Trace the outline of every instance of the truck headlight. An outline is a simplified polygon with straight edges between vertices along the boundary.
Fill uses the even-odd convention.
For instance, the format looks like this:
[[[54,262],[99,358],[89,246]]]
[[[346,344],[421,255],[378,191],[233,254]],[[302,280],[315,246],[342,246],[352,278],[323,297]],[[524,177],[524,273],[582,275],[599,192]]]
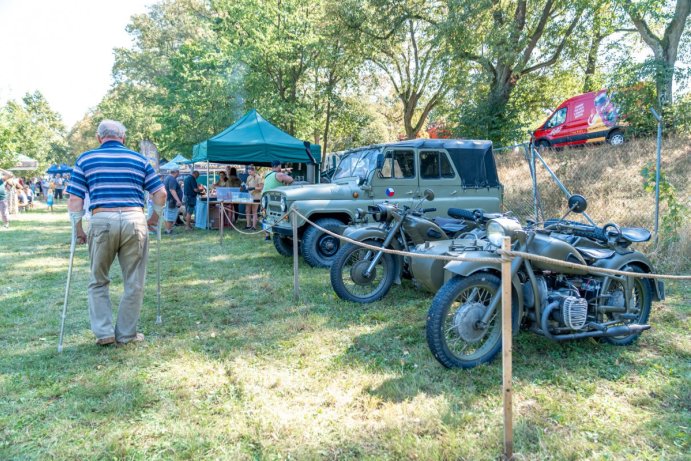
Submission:
[[[261,200],[261,205],[264,210],[267,210],[268,208],[269,199],[268,195],[264,195]]]
[[[280,199],[280,206],[281,212],[285,213],[286,212],[288,208],[287,205],[287,201],[285,196],[282,196]]]
[[[496,219],[490,220],[487,226],[487,238],[495,247],[501,247],[503,239],[506,236],[510,237],[513,242],[517,231],[521,230],[520,224],[514,220],[506,218],[498,218]]]

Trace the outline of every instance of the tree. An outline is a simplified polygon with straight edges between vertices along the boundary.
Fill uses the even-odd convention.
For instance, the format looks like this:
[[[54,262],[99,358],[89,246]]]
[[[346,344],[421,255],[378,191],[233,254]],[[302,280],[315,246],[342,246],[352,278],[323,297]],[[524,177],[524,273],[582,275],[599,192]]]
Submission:
[[[583,3],[563,0],[549,0],[530,2],[523,0],[512,2],[497,0],[484,0],[474,3],[469,3],[462,0],[449,0],[449,16],[444,26],[450,45],[454,48],[458,58],[476,62],[488,82],[487,92],[482,102],[477,104],[477,121],[485,126],[486,136],[499,141],[510,124],[507,107],[512,92],[521,78],[533,73],[546,71],[557,64],[574,30],[579,23],[585,7]],[[466,27],[457,27],[462,23]]]
[[[659,102],[671,104],[673,100],[673,88],[674,72],[680,40],[686,24],[687,19],[691,11],[691,0],[677,0],[673,13],[669,4],[662,0],[642,0],[634,2],[633,0],[619,0],[630,17],[644,42],[652,49],[657,66],[656,85]],[[665,20],[668,20],[661,37],[654,29],[662,29]]]
[[[39,91],[32,93],[26,93],[21,102],[9,101],[0,111],[0,162],[9,167],[14,161],[16,154],[23,154],[35,159],[43,167],[50,163],[68,162],[72,160],[65,138],[65,128],[60,115],[51,109],[47,101]]]
[[[400,105],[401,120],[406,138],[413,139],[423,130],[431,111],[438,106],[450,89],[450,76],[451,68],[444,35],[439,33],[437,23],[445,14],[444,5],[440,2],[370,0],[363,2],[344,2],[340,9],[341,20],[350,31],[349,39],[360,44],[365,51],[365,58],[385,77]]]

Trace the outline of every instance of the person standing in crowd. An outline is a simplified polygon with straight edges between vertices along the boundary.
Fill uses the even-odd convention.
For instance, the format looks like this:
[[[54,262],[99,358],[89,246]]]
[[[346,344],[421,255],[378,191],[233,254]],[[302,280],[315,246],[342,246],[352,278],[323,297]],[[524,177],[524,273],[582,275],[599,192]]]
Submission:
[[[203,192],[203,187],[197,183],[197,179],[199,176],[199,171],[193,171],[191,175],[185,178],[184,183],[184,187],[183,194],[184,192],[185,215],[185,230],[192,230],[191,221],[191,215],[195,212],[196,200],[197,195]]]
[[[167,195],[166,207],[164,212],[165,228],[166,226],[165,233],[169,235],[173,233],[173,228],[177,220],[179,209],[182,205],[182,189],[177,179],[179,175],[179,169],[174,169],[164,179],[165,190]]]
[[[255,165],[248,165],[247,170],[248,176],[246,180],[246,187],[252,198],[252,204],[246,205],[246,225],[245,229],[250,230],[257,230],[258,210],[259,205],[263,188],[263,183],[261,177],[256,172]]]
[[[57,174],[55,180],[54,179],[55,191],[55,198],[56,202],[58,202],[63,199],[63,192],[65,185],[65,181],[61,174]]]
[[[282,186],[289,185],[293,182],[293,178],[289,175],[282,172],[281,162],[277,160],[273,160],[271,165],[272,170],[265,175],[264,182],[263,191],[268,191]],[[267,232],[264,240],[270,240],[270,236]]]
[[[0,169],[0,217],[2,220],[3,229],[7,229],[9,226],[9,215],[6,186],[6,182],[13,174],[5,170]]]
[[[237,174],[237,170],[235,167],[231,167],[229,171],[228,178],[229,187],[241,187],[242,182],[240,178],[239,178]]]
[[[148,225],[157,224],[166,199],[165,188],[151,165],[143,155],[124,146],[126,128],[119,121],[103,120],[97,130],[98,148],[82,153],[76,161],[68,191],[69,197],[68,208],[71,221],[75,224],[78,241],[82,243],[88,241],[91,274],[88,286],[88,299],[91,328],[97,339],[97,345],[121,344],[143,341],[144,336],[136,331],[143,300],[148,248]],[[124,291],[119,307],[115,328],[112,322],[112,311],[109,290],[109,270],[117,255],[124,283]],[[84,197],[89,193],[91,217],[88,236],[83,232]],[[155,209],[147,223],[144,212],[145,190],[151,194]]]
[[[217,187],[230,187],[228,181],[228,180],[226,172],[222,171],[219,174],[219,178],[217,182],[214,185]]]

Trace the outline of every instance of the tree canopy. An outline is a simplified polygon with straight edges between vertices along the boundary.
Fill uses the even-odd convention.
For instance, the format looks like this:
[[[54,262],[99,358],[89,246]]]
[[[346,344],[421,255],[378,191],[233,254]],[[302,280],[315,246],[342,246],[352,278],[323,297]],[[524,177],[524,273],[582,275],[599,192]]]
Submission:
[[[559,102],[578,93],[602,88],[627,89],[628,115],[652,126],[649,108],[653,104],[672,121],[688,106],[687,89],[691,46],[688,29],[690,0],[310,0],[159,0],[143,14],[133,16],[127,29],[134,41],[130,47],[114,49],[113,85],[99,104],[68,132],[39,92],[0,107],[0,160],[4,166],[19,152],[46,162],[73,159],[80,151],[93,146],[96,123],[105,117],[121,120],[126,126],[132,148],[144,139],[154,142],[165,155],[189,154],[192,146],[225,128],[252,107],[293,136],[321,144],[326,152],[368,143],[427,136],[430,125],[459,137],[490,139],[504,145],[527,140],[527,132],[537,126]]]

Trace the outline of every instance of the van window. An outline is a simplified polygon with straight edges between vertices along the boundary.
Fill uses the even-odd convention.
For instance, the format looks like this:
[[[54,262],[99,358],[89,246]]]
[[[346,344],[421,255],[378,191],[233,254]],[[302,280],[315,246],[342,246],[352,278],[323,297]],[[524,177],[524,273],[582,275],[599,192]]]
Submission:
[[[446,153],[445,152],[431,151],[420,152],[420,174],[421,178],[426,179],[451,178],[455,177],[455,173],[453,169]]]
[[[384,164],[381,170],[381,176],[385,178],[391,178],[398,179],[415,177],[414,151],[398,150],[386,152]]]
[[[567,112],[567,108],[564,107],[553,114],[549,121],[545,125],[546,128],[552,128],[560,125],[564,123],[566,119]]]

